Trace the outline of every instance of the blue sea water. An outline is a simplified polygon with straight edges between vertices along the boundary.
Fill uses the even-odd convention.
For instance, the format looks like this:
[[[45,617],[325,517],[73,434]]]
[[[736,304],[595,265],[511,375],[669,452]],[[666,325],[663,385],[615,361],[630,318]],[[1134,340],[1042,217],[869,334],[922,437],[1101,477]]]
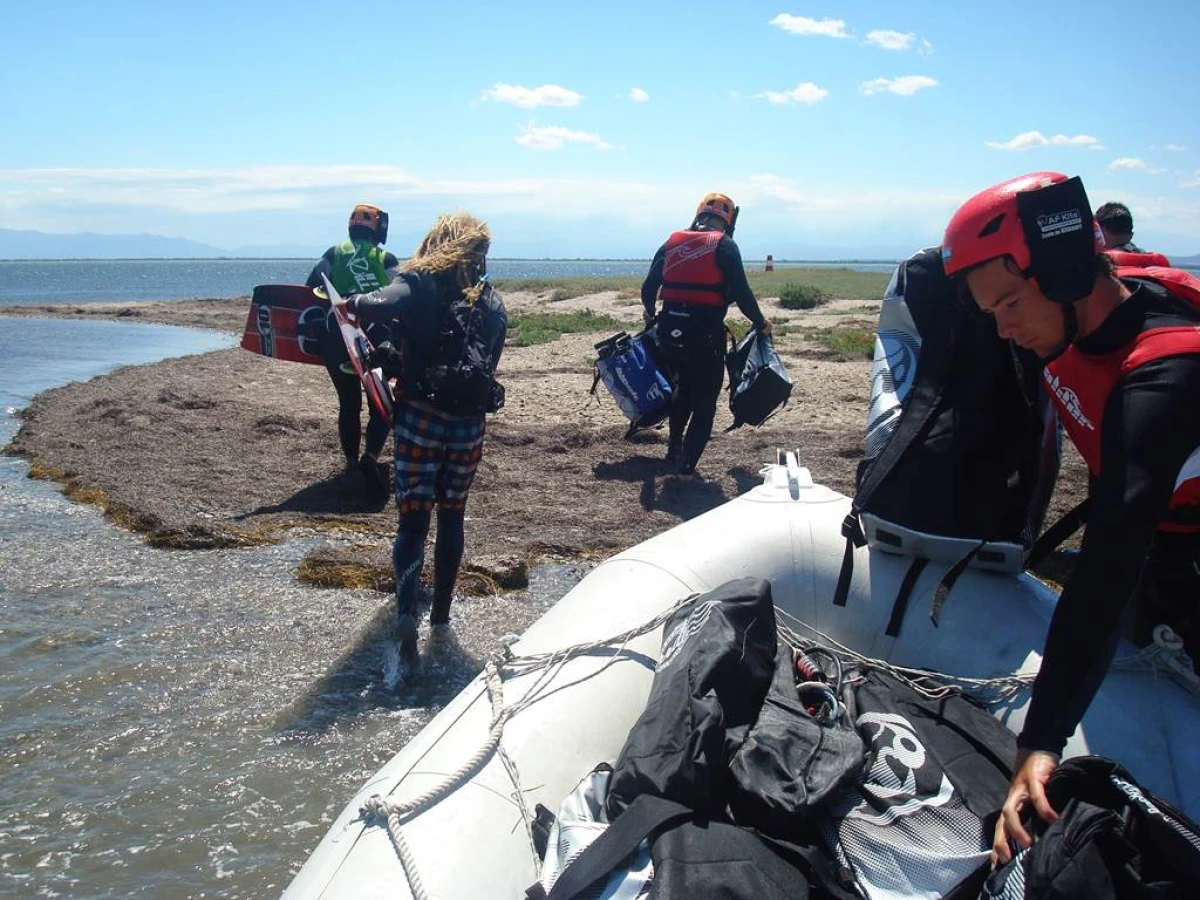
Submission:
[[[45,304],[248,297],[254,285],[272,283],[304,283],[314,261],[297,259],[218,259],[214,260],[0,260],[0,305]],[[489,259],[489,270],[493,278],[590,277],[645,275],[649,260],[515,260]],[[892,271],[894,262],[865,262],[861,263],[775,263],[780,268],[796,265],[827,267],[847,267],[862,271]],[[749,260],[746,265],[762,265]]]

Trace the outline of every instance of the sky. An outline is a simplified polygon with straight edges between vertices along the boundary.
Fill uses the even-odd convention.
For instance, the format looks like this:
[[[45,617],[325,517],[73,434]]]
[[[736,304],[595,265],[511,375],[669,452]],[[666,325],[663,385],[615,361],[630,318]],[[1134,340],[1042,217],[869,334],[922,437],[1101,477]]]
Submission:
[[[1194,61],[1200,13],[1196,0],[1125,2],[787,2],[419,3],[135,2],[61,2],[49,14],[35,4],[8,4],[0,40],[0,228],[60,233],[148,233],[194,240],[220,247],[296,246],[319,251],[342,237],[353,204],[374,202],[392,217],[388,248],[407,255],[437,214],[461,208],[487,219],[493,231],[493,257],[648,257],[672,230],[686,226],[701,196],[712,189],[730,194],[741,208],[736,238],[746,258],[896,257],[937,242],[953,209],[977,190],[1024,172],[1051,170],[1081,175],[1094,205],[1117,199],[1132,207],[1138,244],[1170,254],[1200,254],[1200,69]]]

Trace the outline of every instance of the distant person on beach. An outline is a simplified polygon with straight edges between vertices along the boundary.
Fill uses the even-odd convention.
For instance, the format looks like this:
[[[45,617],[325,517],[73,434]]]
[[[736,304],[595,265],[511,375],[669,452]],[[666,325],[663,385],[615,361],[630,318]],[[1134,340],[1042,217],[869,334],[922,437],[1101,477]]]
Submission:
[[[348,239],[327,249],[312,270],[306,282],[307,287],[323,287],[322,275],[326,276],[341,296],[367,292],[388,285],[398,268],[399,262],[393,254],[382,249],[387,237],[388,214],[375,206],[360,204],[353,208],[348,225]],[[378,494],[387,490],[386,478],[377,461],[387,438],[387,424],[373,407],[369,409],[365,450],[360,459],[362,388],[336,324],[330,315],[319,343],[326,367],[337,393],[339,403],[338,428],[340,444],[346,459],[346,472],[361,470],[370,489]]]
[[[482,455],[486,415],[503,405],[503,394],[493,377],[507,334],[507,314],[501,298],[486,279],[486,261],[491,235],[486,223],[463,212],[439,217],[395,281],[383,289],[345,299],[347,312],[373,320],[391,320],[391,339],[378,347],[378,355],[387,374],[397,376],[397,394],[394,412],[394,483],[399,522],[393,553],[396,587],[401,679],[419,668],[418,633],[420,577],[433,510],[438,509],[430,625],[436,630],[448,625],[454,587],[464,551],[464,522],[467,497]]]
[[[1102,232],[1106,250],[1117,265],[1132,266],[1158,265],[1169,266],[1169,260],[1164,255],[1143,250],[1133,243],[1133,221],[1131,212],[1126,205],[1118,202],[1110,202],[1102,205],[1096,210],[1095,219]]]
[[[1136,253],[1144,252],[1133,243],[1133,220],[1131,212],[1126,205],[1118,202],[1109,202],[1101,205],[1096,211],[1095,218],[1103,234],[1106,249],[1126,251]]]
[[[1018,745],[1017,769],[994,836],[993,857],[1006,862],[1011,856],[1010,841],[1028,847],[1032,841],[1020,817],[1028,805],[1045,821],[1057,818],[1043,788],[1105,676],[1123,630],[1140,646],[1156,640],[1169,649],[1179,640],[1195,661],[1200,657],[1200,426],[1200,280],[1178,269],[1161,269],[1133,278],[1116,277],[1080,179],[1040,171],[999,184],[972,197],[951,217],[941,246],[945,270],[995,322],[998,335],[1035,354],[1044,366],[1044,380],[1064,427],[1090,469],[1088,505],[1081,551],[1054,611]]]
[[[772,333],[748,284],[739,248],[732,238],[738,209],[727,195],[711,192],[701,200],[689,228],[674,232],[656,252],[641,289],[645,326],[654,322],[657,303],[661,297],[662,309],[657,318],[658,341],[679,379],[669,419],[667,462],[677,466],[680,475],[691,477],[711,436],[716,407],[724,375],[724,319],[729,305],[733,302],[762,334]]]

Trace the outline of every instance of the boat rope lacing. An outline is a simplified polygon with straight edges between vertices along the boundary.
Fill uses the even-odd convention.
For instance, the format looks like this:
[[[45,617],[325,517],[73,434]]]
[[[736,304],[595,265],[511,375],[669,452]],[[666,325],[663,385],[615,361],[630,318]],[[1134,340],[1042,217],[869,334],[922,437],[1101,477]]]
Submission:
[[[458,770],[418,797],[399,802],[375,794],[367,798],[360,809],[363,817],[383,820],[408,882],[414,900],[429,900],[429,895],[420,876],[413,853],[402,831],[404,821],[433,806],[471,777],[496,750],[514,786],[514,798],[519,808],[528,833],[535,864],[542,862],[533,848],[532,816],[524,800],[524,793],[516,766],[500,746],[505,724],[510,719],[539,700],[600,674],[622,658],[625,648],[631,640],[659,628],[679,610],[689,604],[697,595],[692,593],[649,621],[615,636],[542,653],[516,657],[506,647],[499,659],[487,662],[483,675],[491,703],[492,719],[487,740]],[[549,688],[555,677],[570,660],[599,650],[609,650],[609,659],[598,669],[570,682]],[[503,701],[503,679],[505,674],[515,676],[540,672],[532,686],[520,700],[506,707]]]
[[[965,695],[987,706],[999,705],[1030,689],[1036,677],[1036,673],[1002,675],[988,678],[972,678],[925,669],[897,666],[886,661],[869,657],[852,650],[811,625],[777,607],[776,613],[779,620],[785,619],[812,637],[805,639],[788,624],[779,623],[777,628],[782,639],[794,648],[803,649],[814,640],[857,663],[861,668],[881,670],[893,676],[927,699],[938,700],[957,694]]]
[[[1200,701],[1200,677],[1196,672],[1191,658],[1184,648],[1183,641],[1167,625],[1160,625],[1155,628],[1152,642],[1135,653],[1116,659],[1111,666],[1115,669],[1136,672],[1149,672],[1157,677],[1165,675],[1189,692],[1194,698]]]

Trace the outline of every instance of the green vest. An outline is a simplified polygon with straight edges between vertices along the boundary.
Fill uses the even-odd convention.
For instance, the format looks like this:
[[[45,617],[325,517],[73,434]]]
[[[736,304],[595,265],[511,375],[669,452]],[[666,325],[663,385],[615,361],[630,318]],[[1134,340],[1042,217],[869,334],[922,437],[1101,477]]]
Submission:
[[[390,279],[385,269],[384,260],[385,251],[368,240],[356,240],[352,241],[348,239],[335,248],[330,279],[335,289],[343,296],[358,293],[366,293],[387,285]]]

